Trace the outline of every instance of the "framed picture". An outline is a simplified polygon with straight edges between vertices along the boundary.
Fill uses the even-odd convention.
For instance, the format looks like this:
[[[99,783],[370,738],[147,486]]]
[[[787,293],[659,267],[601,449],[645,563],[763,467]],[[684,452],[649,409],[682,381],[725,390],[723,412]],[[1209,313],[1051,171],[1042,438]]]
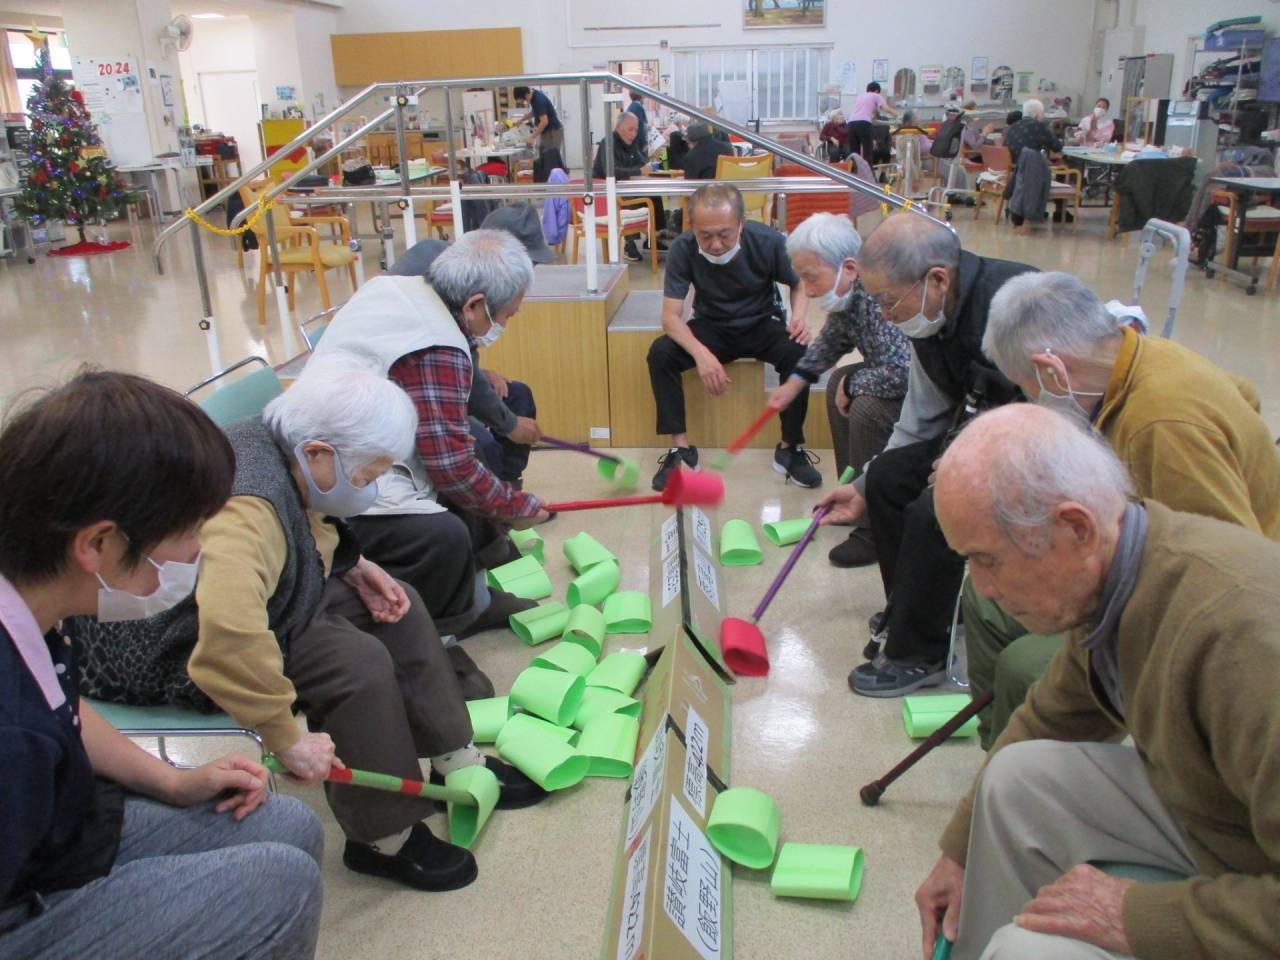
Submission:
[[[889,79],[889,63],[888,59],[873,59],[872,80],[882,84],[887,83]]]
[[[826,0],[740,0],[743,4],[744,28],[764,28],[821,27],[825,25]]]
[[[985,85],[988,81],[988,75],[989,59],[986,57],[973,57],[971,63],[970,80],[972,84],[981,84]]]

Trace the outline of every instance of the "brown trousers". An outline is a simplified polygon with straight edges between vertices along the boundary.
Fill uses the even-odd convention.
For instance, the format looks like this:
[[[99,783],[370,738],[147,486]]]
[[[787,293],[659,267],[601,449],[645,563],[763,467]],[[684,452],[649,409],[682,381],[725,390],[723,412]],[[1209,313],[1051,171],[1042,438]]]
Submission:
[[[290,646],[284,670],[296,688],[298,703],[312,731],[328,733],[334,741],[337,755],[348,767],[417,780],[425,778],[418,758],[442,755],[468,745],[473,735],[469,715],[446,651],[419,594],[405,583],[411,608],[397,624],[375,623],[355,591],[336,577],[326,584],[319,610]],[[351,840],[368,843],[403,830],[435,811],[432,801],[353,786],[326,784],[326,797],[343,832]]]
[[[827,411],[832,437],[838,476],[851,464],[859,473],[867,462],[882,451],[889,438],[902,406],[903,399],[888,400],[868,395],[859,395],[852,398],[847,416],[838,412],[837,399],[843,391],[846,378],[862,367],[862,363],[853,363],[837,368],[830,378],[826,390]],[[855,525],[860,528],[869,527],[866,511]]]

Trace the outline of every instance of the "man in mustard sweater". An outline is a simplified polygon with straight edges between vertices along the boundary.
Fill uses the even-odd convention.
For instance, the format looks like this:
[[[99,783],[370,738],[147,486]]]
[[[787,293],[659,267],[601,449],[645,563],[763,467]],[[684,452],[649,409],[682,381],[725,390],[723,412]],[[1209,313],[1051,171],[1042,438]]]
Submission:
[[[939,462],[935,490],[936,516],[949,545],[968,559],[976,590],[1042,633],[1069,631],[1065,642],[993,747],[973,791],[962,801],[940,840],[942,856],[916,894],[927,959],[939,933],[954,943],[953,960],[1098,960],[1131,956],[1144,960],[1260,960],[1274,957],[1280,938],[1280,572],[1280,546],[1241,526],[1170,509],[1152,500],[1132,501],[1129,476],[1111,449],[1058,413],[1022,403],[982,415],[963,431]],[[1143,880],[1124,878],[1138,869],[1149,875]]]
[[[1077,278],[1064,273],[1038,273],[1013,278],[994,297],[982,346],[990,359],[1036,403],[1064,413],[1103,436],[1131,473],[1138,494],[1176,510],[1214,517],[1280,541],[1280,454],[1260,413],[1254,387],[1172,341],[1142,336],[1118,324],[1090,289]],[[995,689],[996,700],[980,719],[982,744],[988,749],[1062,642],[1062,636],[1033,633],[997,605],[978,596],[970,581],[964,588],[962,604],[972,695]]]

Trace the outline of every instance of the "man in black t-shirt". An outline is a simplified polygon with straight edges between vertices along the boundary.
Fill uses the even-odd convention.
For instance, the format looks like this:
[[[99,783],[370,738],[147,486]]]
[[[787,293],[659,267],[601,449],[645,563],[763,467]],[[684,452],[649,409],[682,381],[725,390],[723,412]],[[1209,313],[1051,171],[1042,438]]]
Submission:
[[[784,382],[805,352],[809,336],[805,323],[808,301],[787,255],[783,235],[759,222],[745,220],[741,193],[731,183],[713,182],[699,188],[689,200],[690,229],[673,241],[668,252],[662,319],[664,334],[649,350],[648,363],[657,412],[657,433],[672,435],[671,447],[653,480],[653,489],[662,490],[670,473],[681,463],[697,467],[697,448],[690,445],[686,430],[682,373],[695,366],[708,393],[720,397],[731,385],[723,365],[739,358],[761,359],[773,365]],[[774,470],[804,487],[819,487],[822,479],[802,445],[808,394],[803,391],[781,415],[783,441],[776,447]],[[787,321],[776,283],[785,284],[790,289],[791,319]],[[694,289],[693,315],[687,323],[682,317],[683,304],[691,285]]]
[[[539,155],[551,149],[563,150],[563,128],[551,99],[540,90],[533,90],[526,86],[516,86],[512,92],[518,105],[530,105],[532,113],[533,130],[527,139],[527,143],[531,148],[536,142]]]

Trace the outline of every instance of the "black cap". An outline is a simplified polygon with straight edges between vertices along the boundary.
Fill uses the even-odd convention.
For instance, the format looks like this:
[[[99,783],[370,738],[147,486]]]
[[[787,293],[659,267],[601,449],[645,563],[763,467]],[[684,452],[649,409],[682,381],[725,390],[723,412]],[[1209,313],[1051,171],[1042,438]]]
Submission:
[[[557,255],[547,246],[538,214],[533,205],[521,203],[498,207],[487,215],[482,223],[483,228],[506,230],[515,236],[525,247],[534,263],[548,263],[557,259]]]

